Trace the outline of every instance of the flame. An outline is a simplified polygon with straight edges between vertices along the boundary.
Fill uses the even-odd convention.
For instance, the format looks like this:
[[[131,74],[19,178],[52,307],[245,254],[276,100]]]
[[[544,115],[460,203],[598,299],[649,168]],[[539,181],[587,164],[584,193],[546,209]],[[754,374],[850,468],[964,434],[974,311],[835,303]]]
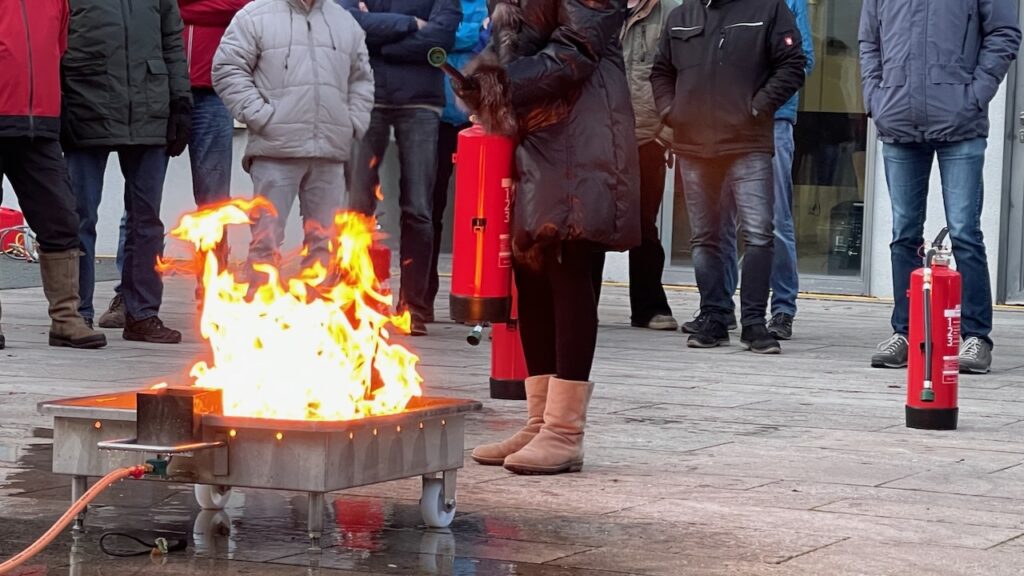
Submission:
[[[401,412],[413,396],[421,396],[421,379],[415,368],[419,358],[404,347],[389,342],[388,325],[407,333],[411,323],[407,312],[398,317],[390,314],[391,297],[381,293],[370,255],[374,225],[372,218],[346,212],[335,215],[331,259],[326,268],[319,261],[290,278],[284,278],[276,267],[260,263],[254,266],[267,280],[254,286],[237,280],[228,270],[221,270],[213,248],[223,239],[226,225],[249,223],[257,213],[274,209],[260,197],[251,201],[236,199],[185,216],[171,235],[192,243],[202,258],[204,295],[200,325],[202,337],[210,343],[212,362],[198,361],[191,370],[195,386],[222,389],[225,415],[298,420],[343,420]]]
[[[382,190],[381,184],[377,184],[374,189],[374,194],[378,201],[382,201],[384,200],[384,196]]]

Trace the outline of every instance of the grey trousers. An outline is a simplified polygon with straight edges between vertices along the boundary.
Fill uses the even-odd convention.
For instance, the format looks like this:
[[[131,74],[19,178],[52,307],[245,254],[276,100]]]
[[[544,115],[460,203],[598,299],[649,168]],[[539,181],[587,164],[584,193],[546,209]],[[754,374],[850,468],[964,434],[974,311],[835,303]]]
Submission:
[[[251,226],[252,238],[249,248],[248,264],[266,263],[280,266],[280,248],[283,243],[286,223],[297,196],[303,223],[305,255],[302,264],[304,268],[319,260],[324,267],[329,267],[329,244],[334,216],[340,206],[345,193],[345,167],[343,163],[314,159],[291,159],[253,158],[250,169],[255,195],[263,197],[270,201],[277,211],[276,215],[260,214]]]

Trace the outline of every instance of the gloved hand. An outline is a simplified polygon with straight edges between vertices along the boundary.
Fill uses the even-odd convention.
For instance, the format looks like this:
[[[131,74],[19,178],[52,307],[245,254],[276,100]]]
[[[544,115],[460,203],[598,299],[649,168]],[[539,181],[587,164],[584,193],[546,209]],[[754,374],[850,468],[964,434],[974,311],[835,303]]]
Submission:
[[[167,154],[172,157],[180,156],[184,151],[190,140],[192,132],[192,103],[187,99],[180,98],[170,100],[170,112],[167,129]]]

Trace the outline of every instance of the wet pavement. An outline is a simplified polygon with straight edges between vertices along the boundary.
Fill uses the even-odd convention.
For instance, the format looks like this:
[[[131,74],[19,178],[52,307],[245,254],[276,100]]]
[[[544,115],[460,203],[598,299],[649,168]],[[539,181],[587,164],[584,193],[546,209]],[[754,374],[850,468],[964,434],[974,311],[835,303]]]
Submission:
[[[686,350],[682,334],[629,329],[627,290],[610,285],[603,293],[600,337],[584,473],[557,477],[520,477],[469,462],[459,475],[458,512],[449,530],[426,530],[420,516],[418,478],[333,493],[326,499],[324,551],[307,553],[307,501],[303,494],[238,489],[224,512],[200,512],[189,485],[129,481],[111,488],[90,509],[84,535],[65,534],[17,574],[78,575],[143,574],[308,575],[312,574],[609,576],[616,575],[743,575],[1024,574],[1024,312],[1000,311],[996,313],[996,358],[993,375],[961,378],[961,423],[958,432],[914,432],[903,427],[903,371],[873,371],[866,364],[876,342],[886,336],[886,304],[802,299],[795,340],[783,344],[785,355],[769,359],[742,352],[737,345],[710,351]],[[47,348],[45,309],[39,288],[2,291],[7,350],[0,351],[0,560],[27,546],[68,507],[71,481],[50,472],[52,421],[35,413],[38,401],[130,389],[164,380],[180,382],[204,347],[197,340],[190,282],[170,279],[163,316],[168,325],[185,329],[187,342],[175,347],[123,342],[115,330],[107,332],[112,345],[99,353]],[[487,399],[489,348],[467,346],[462,326],[434,324],[429,337],[409,341],[420,355],[428,394],[484,400],[484,411],[469,418],[467,447],[502,437],[517,428],[524,415],[523,403]],[[99,546],[100,537],[110,532],[187,541],[187,549],[160,559],[110,557]],[[696,293],[683,290],[669,293],[677,316],[686,318],[696,305]],[[139,550],[131,541],[111,535],[104,541],[111,552]],[[109,282],[98,290],[97,303],[111,294]]]

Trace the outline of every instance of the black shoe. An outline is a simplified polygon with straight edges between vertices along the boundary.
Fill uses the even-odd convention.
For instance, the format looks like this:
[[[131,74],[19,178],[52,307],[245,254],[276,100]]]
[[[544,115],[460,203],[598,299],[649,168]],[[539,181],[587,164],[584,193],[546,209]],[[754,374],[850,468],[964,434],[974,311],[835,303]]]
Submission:
[[[5,347],[5,338],[3,334],[0,334],[0,350],[3,350]]]
[[[768,324],[767,329],[770,335],[779,340],[790,340],[792,337],[792,331],[794,318],[790,314],[780,313],[774,315]]]
[[[428,332],[426,326],[426,322],[419,318],[411,318],[410,336],[427,336]]]
[[[692,334],[696,334],[700,332],[701,328],[708,318],[708,314],[703,312],[698,312],[694,319],[688,322],[683,323],[681,329],[683,333]],[[736,330],[738,326],[735,314],[731,314],[727,320],[726,327],[728,331]]]
[[[722,322],[709,316],[702,322],[700,331],[691,335],[687,340],[687,346],[691,348],[712,348],[729,343],[729,335],[725,325]]]
[[[181,342],[182,334],[178,331],[165,327],[162,321],[156,316],[137,321],[126,315],[126,324],[123,333],[123,339],[131,341],[137,341],[153,343],[170,344],[176,344]]]
[[[741,344],[754,353],[763,354],[780,354],[782,350],[778,341],[769,332],[767,328],[764,324],[753,324],[755,325],[744,326],[741,335]]]

